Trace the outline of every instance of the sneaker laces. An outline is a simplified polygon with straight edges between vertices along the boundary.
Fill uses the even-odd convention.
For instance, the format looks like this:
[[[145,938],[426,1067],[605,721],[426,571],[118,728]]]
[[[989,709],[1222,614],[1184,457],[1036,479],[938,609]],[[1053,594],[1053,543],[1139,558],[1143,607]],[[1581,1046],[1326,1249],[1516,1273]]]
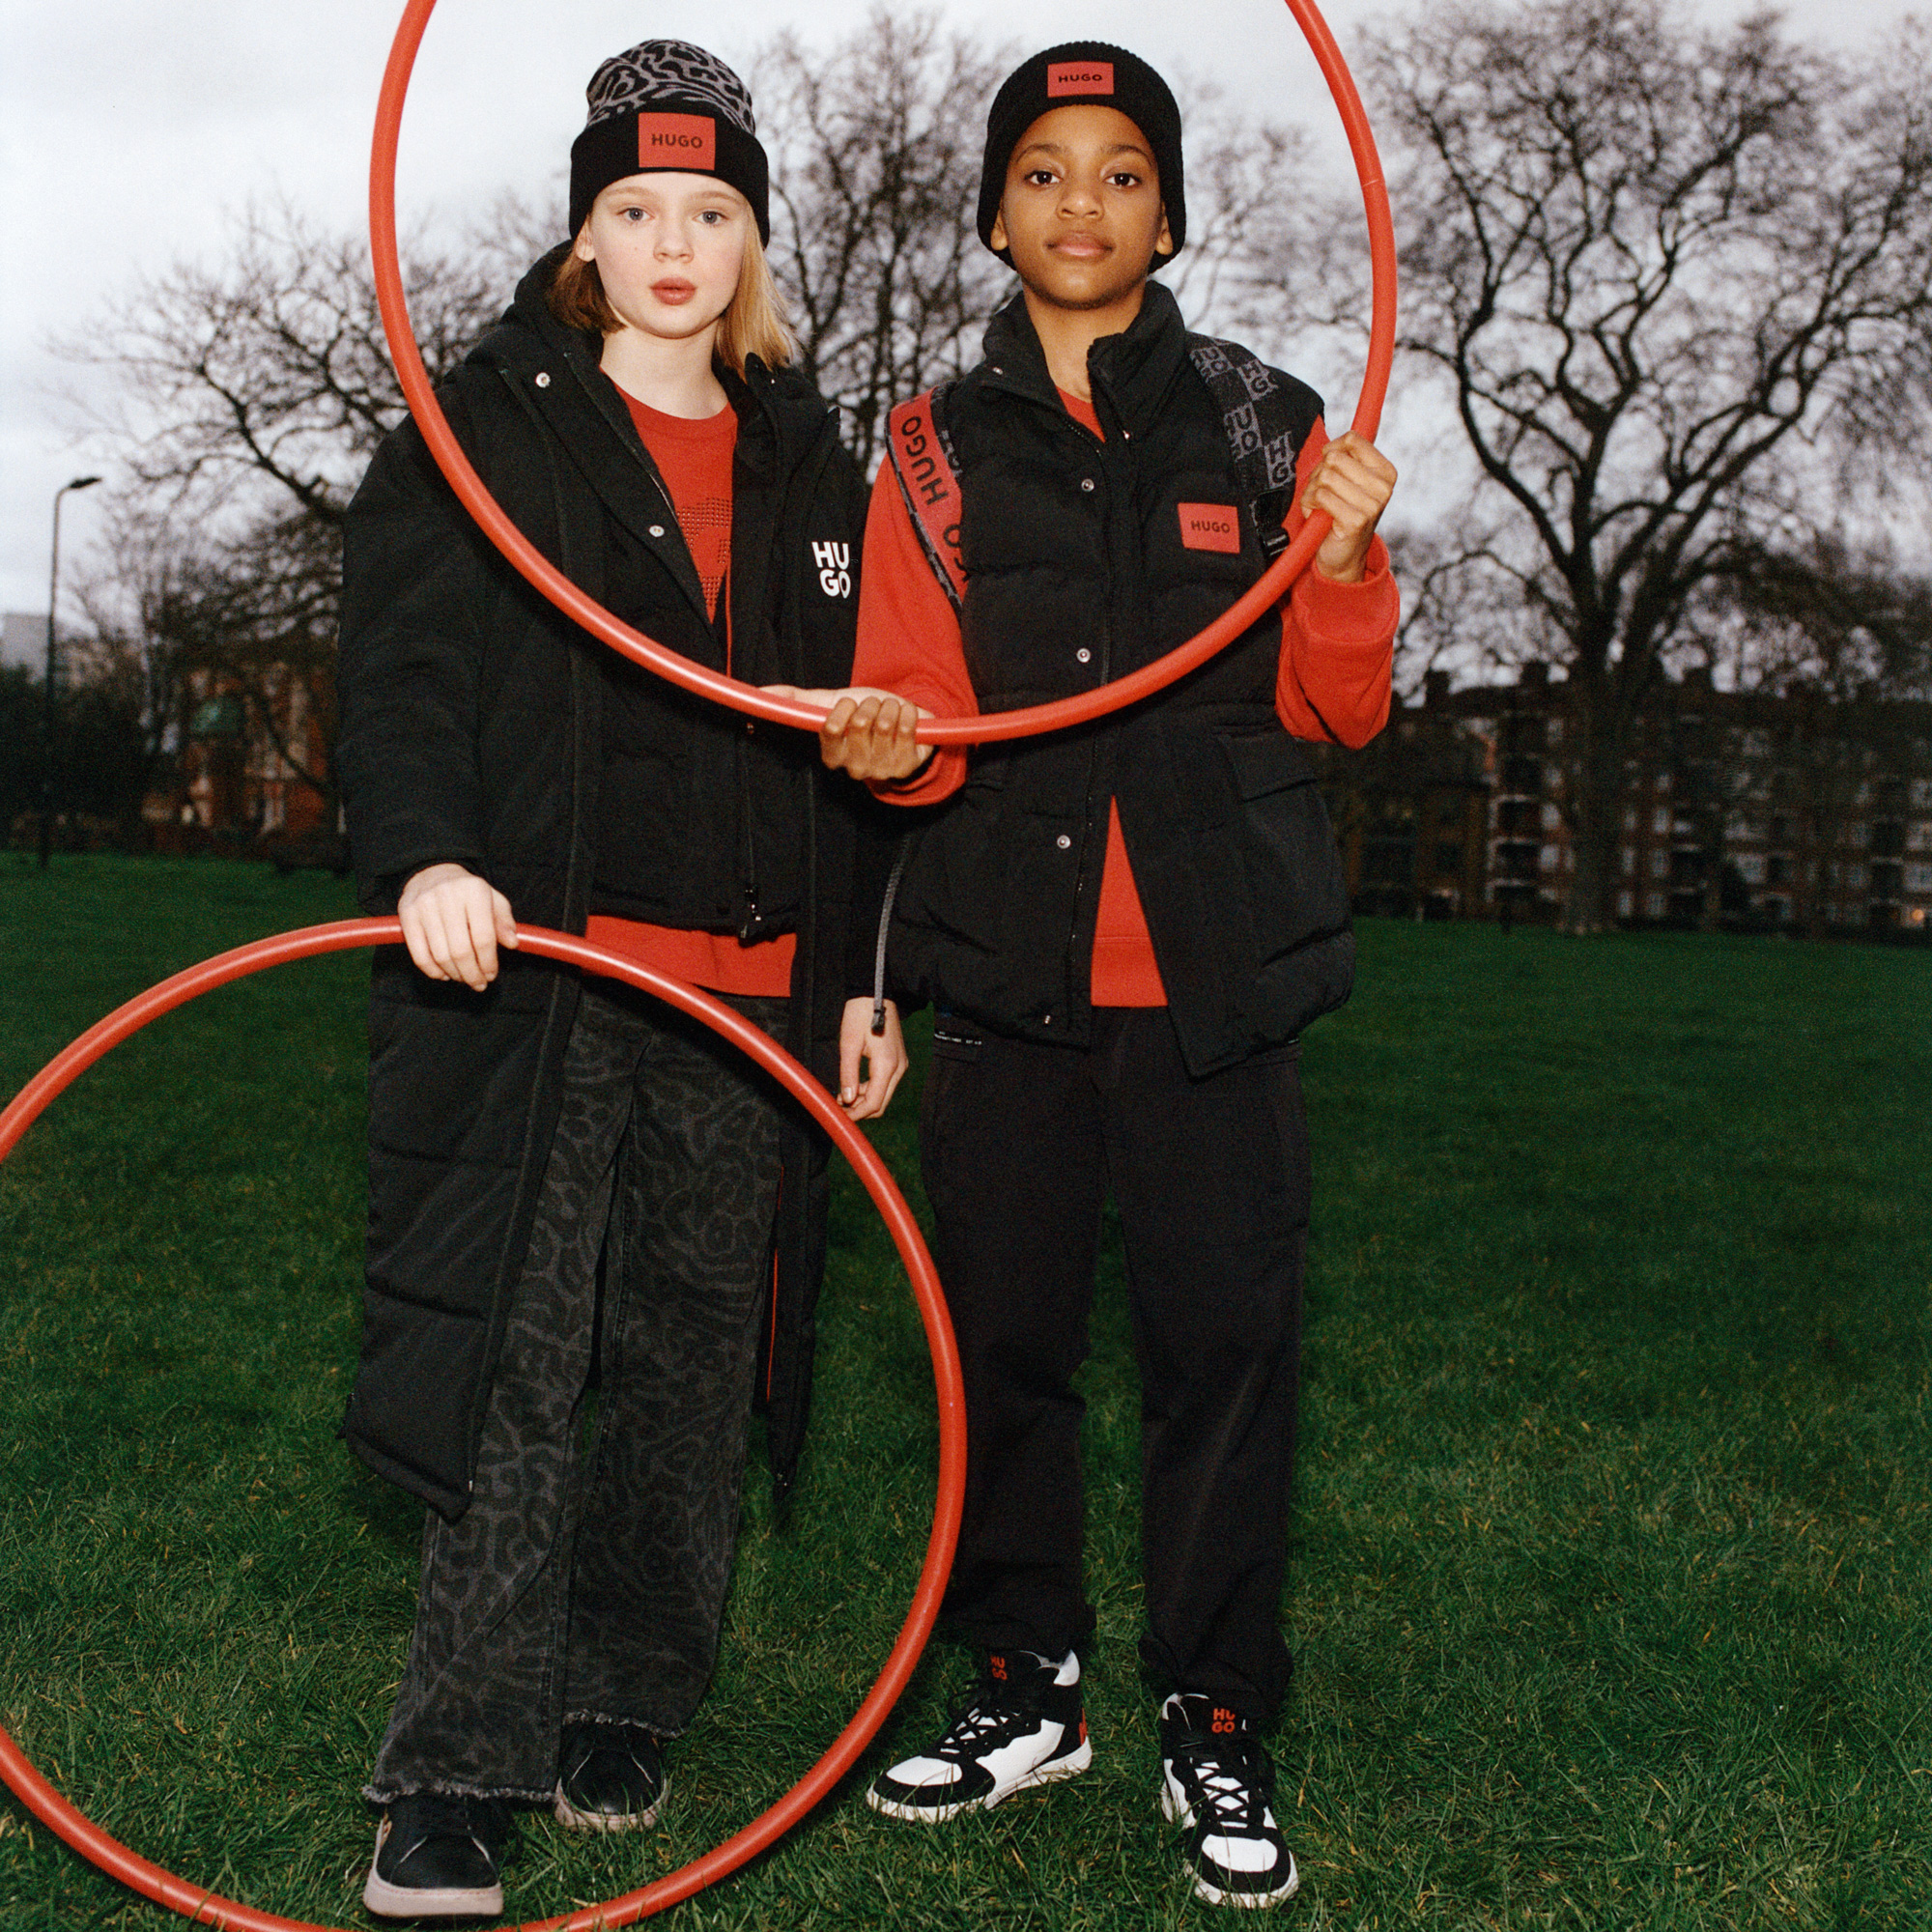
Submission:
[[[1186,1769],[1181,1781],[1191,1800],[1199,1792],[1195,1822],[1209,1837],[1259,1837],[1265,1829],[1265,1816],[1272,1794],[1271,1767],[1259,1738],[1237,1733],[1233,1738],[1188,1738],[1175,1743],[1170,1753],[1178,1774]]]
[[[502,1800],[436,1792],[412,1794],[411,1815],[415,1833],[412,1842],[398,1847],[395,1856],[401,1861],[430,1841],[452,1837],[475,1843],[493,1862],[500,1862],[511,1825],[511,1807]]]
[[[997,1680],[989,1672],[982,1675],[969,1702],[954,1715],[932,1755],[940,1761],[968,1763],[981,1754],[981,1747],[1007,1733],[1016,1734],[1038,1727],[1040,1720],[1039,1698],[1009,1681]]]

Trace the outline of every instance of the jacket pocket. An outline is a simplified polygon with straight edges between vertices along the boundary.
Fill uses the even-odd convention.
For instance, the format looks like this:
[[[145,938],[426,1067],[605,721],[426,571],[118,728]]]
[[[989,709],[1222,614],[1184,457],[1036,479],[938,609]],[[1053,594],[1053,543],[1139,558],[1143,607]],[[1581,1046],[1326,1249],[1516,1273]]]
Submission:
[[[1283,730],[1223,734],[1220,739],[1239,804],[1236,822],[1260,963],[1264,971],[1270,963],[1348,927],[1347,891],[1330,824],[1316,781],[1315,763],[1306,749]]]

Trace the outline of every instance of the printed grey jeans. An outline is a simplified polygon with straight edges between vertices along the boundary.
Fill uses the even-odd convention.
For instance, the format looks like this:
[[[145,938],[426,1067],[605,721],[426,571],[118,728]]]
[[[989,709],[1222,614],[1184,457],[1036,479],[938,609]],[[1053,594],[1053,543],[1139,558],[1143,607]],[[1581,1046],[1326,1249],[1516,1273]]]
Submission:
[[[470,1507],[454,1525],[428,1512],[416,1622],[404,1677],[365,1796],[378,1803],[427,1789],[542,1803],[554,1794],[562,1725],[584,1716],[637,1722],[661,1737],[678,1734],[693,1717],[712,1673],[735,1538],[760,1315],[780,1180],[781,1090],[739,1053],[695,1021],[638,993],[586,982],[565,1057],[562,1107],[486,1412]],[[726,1002],[770,1034],[783,1033],[784,999],[729,996]],[[585,1427],[593,1364],[598,1374],[594,1430]]]

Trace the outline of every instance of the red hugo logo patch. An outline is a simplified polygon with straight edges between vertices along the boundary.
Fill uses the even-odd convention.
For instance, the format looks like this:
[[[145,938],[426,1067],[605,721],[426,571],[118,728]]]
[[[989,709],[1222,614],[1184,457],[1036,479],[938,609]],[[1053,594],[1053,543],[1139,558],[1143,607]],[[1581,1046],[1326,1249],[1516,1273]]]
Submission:
[[[1114,68],[1112,62],[1089,61],[1053,63],[1047,69],[1046,94],[1049,99],[1075,96],[1112,95],[1114,91]]]
[[[1237,554],[1242,546],[1236,509],[1227,505],[1184,502],[1178,505],[1181,540],[1184,547],[1193,550]]]
[[[639,165],[647,169],[680,168],[695,171],[709,171],[715,168],[716,147],[716,125],[710,116],[665,113],[641,113],[637,117]]]

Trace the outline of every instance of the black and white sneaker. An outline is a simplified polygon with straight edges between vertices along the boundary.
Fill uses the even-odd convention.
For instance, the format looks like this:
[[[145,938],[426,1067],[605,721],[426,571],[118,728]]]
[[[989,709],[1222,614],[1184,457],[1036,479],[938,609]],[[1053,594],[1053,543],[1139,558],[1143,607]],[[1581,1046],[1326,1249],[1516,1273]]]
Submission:
[[[554,1809],[558,1822],[573,1830],[614,1833],[646,1827],[655,1821],[665,1794],[667,1780],[658,1739],[639,1725],[610,1721],[582,1721],[567,1726],[563,1735],[559,1776]]]
[[[1299,1874],[1271,1811],[1274,1771],[1251,1720],[1205,1695],[1169,1695],[1160,1711],[1163,1815],[1188,1832],[1186,1859],[1198,1896],[1209,1903],[1259,1908],[1284,1903],[1296,1889]]]
[[[1090,1767],[1092,1758],[1079,1686],[1079,1664],[1073,1652],[1058,1662],[1028,1652],[992,1653],[971,1701],[954,1718],[931,1753],[905,1759],[881,1775],[867,1791],[867,1804],[892,1818],[939,1823],[973,1807],[990,1809],[1017,1791],[1069,1776]]]
[[[423,1792],[397,1798],[386,1806],[378,1829],[375,1852],[363,1895],[364,1907],[378,1916],[422,1919],[501,1916],[503,1905],[500,1870],[510,1832],[509,1807],[499,1801]]]

